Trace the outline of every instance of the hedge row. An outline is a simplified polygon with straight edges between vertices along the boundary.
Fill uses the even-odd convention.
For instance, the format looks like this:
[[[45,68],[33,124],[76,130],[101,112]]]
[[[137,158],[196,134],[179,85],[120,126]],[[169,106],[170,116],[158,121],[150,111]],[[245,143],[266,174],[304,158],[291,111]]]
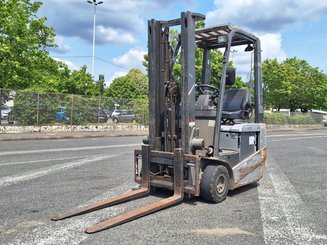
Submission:
[[[274,124],[283,125],[288,124],[295,125],[310,124],[314,124],[318,123],[318,120],[315,120],[315,118],[305,115],[288,116],[288,115],[277,113],[265,113],[264,118],[265,123],[268,124]]]

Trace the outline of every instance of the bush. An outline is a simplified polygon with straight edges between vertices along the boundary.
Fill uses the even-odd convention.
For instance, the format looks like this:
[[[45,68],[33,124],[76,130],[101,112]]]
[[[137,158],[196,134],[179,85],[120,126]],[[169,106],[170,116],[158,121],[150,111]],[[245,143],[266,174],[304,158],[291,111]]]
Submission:
[[[266,113],[264,117],[264,120],[266,124],[287,124],[287,117],[289,116],[283,115],[285,114],[275,113]]]
[[[149,122],[149,110],[148,99],[135,99],[134,102],[134,109],[136,116],[136,121],[139,123],[144,124],[148,124]]]
[[[13,115],[17,124],[22,125],[51,125],[58,123],[77,125],[83,125],[91,123],[97,123],[98,119],[99,109],[112,110],[119,105],[119,109],[134,109],[137,123],[148,124],[149,122],[148,98],[130,99],[125,99],[109,98],[104,96],[96,97],[68,94],[37,92],[33,92],[26,90],[20,90],[15,92],[14,100]],[[62,113],[66,119],[62,120],[56,119],[56,113]]]
[[[300,124],[315,124],[315,120],[312,118],[311,117],[298,115],[299,116],[289,117],[288,119],[288,123],[291,124],[299,125]]]
[[[314,124],[316,123],[314,119],[314,118],[308,116],[300,115],[292,116],[288,116],[284,114],[276,113],[266,113],[264,119],[265,123],[268,124],[277,124],[282,125],[286,124],[295,125],[310,124]]]
[[[18,124],[25,125],[33,125],[54,124],[55,122],[55,113],[60,103],[60,97],[56,96],[56,94],[46,93],[31,92],[26,90],[17,91],[14,99],[14,111],[15,119]]]
[[[97,113],[99,109],[99,97],[92,97],[77,95],[36,92],[32,92],[25,90],[21,91],[17,91],[14,100],[14,114],[16,122],[21,125],[47,125],[55,124],[56,113],[59,112],[61,107],[65,107],[64,111],[65,115],[69,120],[64,121],[65,124],[81,125],[89,123],[97,122]]]

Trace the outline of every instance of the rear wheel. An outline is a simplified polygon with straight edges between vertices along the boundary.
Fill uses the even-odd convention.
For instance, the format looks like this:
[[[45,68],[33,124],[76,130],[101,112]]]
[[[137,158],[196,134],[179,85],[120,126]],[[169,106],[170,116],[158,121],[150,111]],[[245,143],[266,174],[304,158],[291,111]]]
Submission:
[[[118,123],[118,119],[116,118],[114,118],[113,121],[114,123]]]
[[[204,170],[200,187],[201,195],[204,200],[217,203],[222,202],[226,198],[228,191],[229,178],[229,174],[227,169],[225,166],[221,165],[216,166],[212,165],[207,165],[205,169]]]

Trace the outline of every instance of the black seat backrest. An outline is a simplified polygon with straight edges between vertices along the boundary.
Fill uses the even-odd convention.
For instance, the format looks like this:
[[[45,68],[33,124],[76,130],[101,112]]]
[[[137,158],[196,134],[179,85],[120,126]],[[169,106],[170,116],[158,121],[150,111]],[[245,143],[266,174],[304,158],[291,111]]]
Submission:
[[[248,117],[249,115],[250,103],[248,100],[249,96],[248,95],[248,91],[245,89],[241,89],[235,88],[237,89],[230,89],[225,91],[224,95],[222,117],[224,119],[244,119]]]

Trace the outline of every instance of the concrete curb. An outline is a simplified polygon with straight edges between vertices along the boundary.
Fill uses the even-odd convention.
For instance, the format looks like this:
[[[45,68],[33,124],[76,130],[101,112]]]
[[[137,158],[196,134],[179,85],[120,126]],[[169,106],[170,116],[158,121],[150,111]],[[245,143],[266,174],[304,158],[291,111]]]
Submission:
[[[34,126],[0,126],[0,141],[32,140],[53,139],[85,138],[106,137],[129,136],[140,136],[148,134],[148,126],[140,125],[98,125],[76,126],[68,126],[65,125],[61,126],[42,126],[38,127]]]
[[[73,131],[71,128],[65,128],[66,130],[61,129],[59,130],[55,130],[51,127],[48,131],[45,129],[49,129],[49,126],[36,127],[30,126],[29,129],[35,129],[32,131],[27,131],[25,126],[23,130],[19,130],[16,126],[13,126],[17,128],[14,132],[10,131],[6,132],[2,129],[4,126],[0,127],[0,141],[12,141],[35,140],[65,139],[92,138],[109,137],[132,136],[143,136],[148,134],[148,126],[141,125],[123,126],[108,127],[102,128],[98,126],[76,126]],[[297,131],[298,130],[322,130],[327,128],[322,125],[266,125],[267,132]],[[41,130],[34,130],[39,129]]]
[[[118,124],[110,125],[104,124],[106,125],[61,125],[39,126],[16,126],[12,125],[0,126],[0,134],[5,133],[27,133],[38,132],[49,133],[53,132],[57,133],[66,132],[104,132],[127,131],[134,130],[141,131],[148,130],[148,125],[132,125],[126,124],[128,125]]]
[[[63,133],[58,133],[55,135],[51,134],[47,135],[43,134],[44,135],[38,135],[38,133],[31,133],[28,135],[26,134],[22,135],[17,133],[13,134],[8,134],[4,135],[7,137],[3,137],[1,136],[5,136],[0,134],[0,141],[14,141],[35,140],[41,140],[62,139],[69,139],[88,138],[92,138],[113,137],[134,136],[145,136],[147,133],[147,131],[140,131],[136,132],[117,132],[102,134],[103,135],[97,134],[75,134],[73,133],[68,135]]]
[[[311,125],[305,124],[303,125],[266,125],[266,130],[267,132],[280,131],[288,131],[305,130],[318,130],[327,129],[324,125],[317,124],[315,125]]]

